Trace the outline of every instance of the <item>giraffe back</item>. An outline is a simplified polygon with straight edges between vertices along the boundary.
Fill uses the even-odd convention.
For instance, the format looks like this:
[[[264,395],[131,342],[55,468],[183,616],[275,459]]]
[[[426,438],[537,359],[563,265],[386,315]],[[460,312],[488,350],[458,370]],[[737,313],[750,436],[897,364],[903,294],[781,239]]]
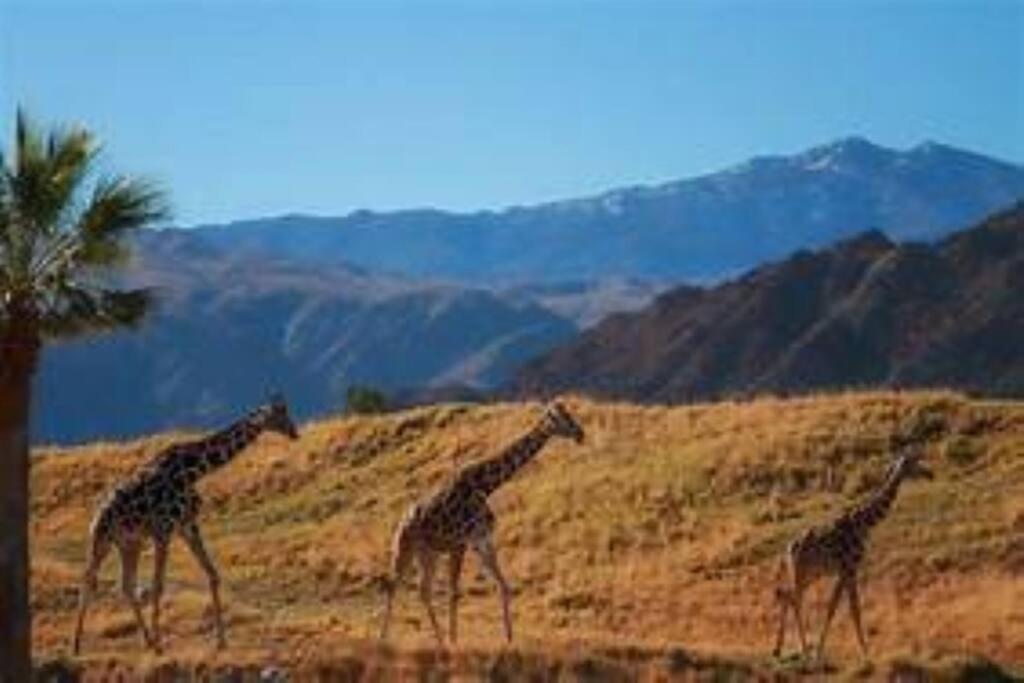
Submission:
[[[396,542],[409,543],[436,551],[448,551],[465,544],[468,539],[481,535],[487,535],[493,530],[495,518],[486,501],[486,495],[479,490],[456,480],[428,499],[413,506],[409,509],[399,526]]]
[[[791,543],[788,553],[795,571],[799,573],[798,580],[802,583],[810,582],[819,576],[830,574],[850,574],[856,571],[864,556],[866,540],[865,530],[856,524],[852,515],[844,514],[826,526],[810,529]]]
[[[117,485],[101,503],[92,526],[92,536],[115,537],[120,534],[143,534],[166,538],[176,529],[194,521],[199,512],[200,500],[194,485],[204,475],[224,465],[244,449],[265,430],[276,431],[295,440],[298,435],[283,398],[278,396],[227,427],[205,438],[172,445],[160,452],[125,481]]]
[[[92,523],[92,534],[112,538],[124,535],[141,535],[167,537],[177,528],[194,520],[198,513],[201,503],[192,482],[184,470],[172,464],[181,461],[180,454],[181,447],[172,446],[136,471],[132,476],[115,486],[102,500]]]

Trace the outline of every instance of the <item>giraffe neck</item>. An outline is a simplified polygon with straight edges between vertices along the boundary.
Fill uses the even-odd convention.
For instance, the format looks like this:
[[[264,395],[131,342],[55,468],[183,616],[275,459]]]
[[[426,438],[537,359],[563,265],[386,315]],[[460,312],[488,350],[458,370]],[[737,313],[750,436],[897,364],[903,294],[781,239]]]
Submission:
[[[263,430],[262,426],[254,420],[254,416],[250,414],[220,431],[192,445],[189,454],[192,475],[190,479],[195,480],[225,465],[257,438]]]
[[[546,423],[541,423],[507,447],[503,452],[493,458],[467,468],[459,478],[460,481],[487,495],[492,493],[515,474],[521,468],[536,456],[552,435]]]
[[[865,533],[886,517],[897,494],[903,479],[902,473],[898,468],[894,468],[885,481],[875,494],[863,504],[852,511],[850,515],[857,526],[864,529]]]

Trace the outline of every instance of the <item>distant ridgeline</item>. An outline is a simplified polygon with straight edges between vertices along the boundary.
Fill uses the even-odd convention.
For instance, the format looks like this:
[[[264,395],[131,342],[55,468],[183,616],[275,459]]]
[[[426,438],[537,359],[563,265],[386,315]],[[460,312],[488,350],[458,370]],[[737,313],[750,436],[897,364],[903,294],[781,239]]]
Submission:
[[[721,397],[872,386],[957,388],[979,395],[1024,397],[1024,203],[932,245],[921,243],[894,244],[877,230],[817,252],[800,251],[786,260],[757,269],[737,279],[709,288],[680,287],[661,295],[651,306],[637,313],[615,315],[566,344],[528,363],[511,383],[511,392],[523,394],[569,391],[648,402],[675,402]]]
[[[739,392],[869,384],[947,384],[987,393],[1020,393],[1020,310],[1011,296],[1020,274],[1007,245],[991,252],[961,245],[963,234],[932,247],[895,247],[888,239],[938,239],[1024,197],[1024,168],[933,143],[896,152],[853,137],[788,157],[762,157],[712,175],[655,186],[616,190],[596,197],[468,215],[429,210],[386,213],[359,212],[343,218],[288,217],[140,235],[132,281],[159,288],[161,308],[140,333],[92,339],[46,349],[37,395],[35,440],[64,442],[136,435],[173,427],[205,428],[223,422],[278,388],[286,392],[300,417],[340,411],[353,384],[383,391],[390,403],[481,396],[505,387],[513,391],[574,389],[647,400],[680,400]],[[806,252],[717,288],[677,288],[637,316],[612,315],[643,309],[659,293],[682,282],[712,283],[801,249],[822,247],[838,240],[847,242],[814,255]],[[958,250],[970,250],[986,267],[973,271]],[[870,226],[880,231],[850,239]]]
[[[345,261],[365,268],[421,277],[437,277],[487,284],[557,282],[613,277],[702,282],[741,272],[799,249],[825,246],[873,227],[882,230],[894,240],[933,239],[970,225],[1024,197],[1024,168],[946,145],[928,142],[903,151],[881,147],[861,138],[847,138],[790,156],[766,156],[708,175],[656,185],[620,188],[595,196],[496,211],[456,213],[430,209],[387,212],[359,211],[345,217],[286,216],[204,227],[192,232],[210,246],[314,263]]]

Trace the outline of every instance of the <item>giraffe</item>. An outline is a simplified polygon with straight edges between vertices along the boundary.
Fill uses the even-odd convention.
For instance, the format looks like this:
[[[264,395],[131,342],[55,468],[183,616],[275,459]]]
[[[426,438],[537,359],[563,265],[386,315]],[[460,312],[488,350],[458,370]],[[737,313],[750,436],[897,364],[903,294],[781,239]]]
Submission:
[[[862,503],[849,509],[829,524],[808,530],[790,544],[780,563],[776,597],[781,609],[774,655],[779,656],[783,647],[788,611],[793,610],[802,653],[808,653],[800,606],[806,588],[819,578],[834,574],[837,578],[828,604],[826,617],[818,640],[817,659],[822,659],[828,629],[842,594],[846,593],[862,656],[868,658],[867,646],[862,628],[857,573],[864,555],[867,538],[873,527],[886,517],[903,481],[911,478],[932,479],[933,473],[920,463],[924,451],[912,446],[905,449],[890,466],[883,482],[877,490]]]
[[[410,507],[393,535],[391,573],[384,581],[385,603],[380,639],[387,637],[395,590],[414,559],[418,562],[421,574],[420,594],[438,642],[443,644],[443,637],[431,603],[435,564],[438,556],[447,553],[449,557],[449,636],[452,643],[457,642],[457,611],[459,596],[459,582],[465,552],[469,546],[478,555],[485,570],[495,581],[499,589],[506,640],[511,643],[510,588],[499,567],[492,537],[496,519],[487,502],[488,497],[532,459],[553,436],[565,437],[582,444],[585,433],[561,403],[552,402],[545,408],[542,418],[525,434],[494,457],[465,467],[445,486],[425,500]]]
[[[72,647],[74,654],[78,655],[88,603],[96,587],[98,571],[110,550],[116,546],[121,560],[121,586],[124,597],[130,605],[145,644],[160,653],[160,611],[169,545],[175,531],[181,536],[207,576],[214,611],[218,647],[223,648],[226,644],[219,592],[220,576],[205,547],[197,519],[201,502],[194,486],[201,477],[226,464],[264,431],[278,432],[293,440],[299,437],[283,397],[276,395],[271,400],[224,429],[200,440],[175,444],[163,450],[108,493],[101,503],[90,527],[90,547],[80,593],[76,628]],[[147,628],[136,589],[137,567],[144,544],[151,539],[154,545],[154,575],[152,589],[152,630]]]

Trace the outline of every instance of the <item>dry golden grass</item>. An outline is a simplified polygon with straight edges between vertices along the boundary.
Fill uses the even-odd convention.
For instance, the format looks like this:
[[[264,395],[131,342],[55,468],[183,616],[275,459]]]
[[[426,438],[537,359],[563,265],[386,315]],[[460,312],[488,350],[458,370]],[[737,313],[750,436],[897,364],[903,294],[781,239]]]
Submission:
[[[310,672],[412,674],[428,670],[456,676],[614,678],[793,673],[796,664],[769,659],[775,615],[771,591],[778,553],[793,535],[859,499],[877,483],[887,463],[889,434],[926,422],[943,428],[928,448],[936,480],[906,485],[890,516],[875,531],[864,570],[865,622],[875,664],[861,664],[846,612],[839,612],[830,640],[829,657],[842,673],[870,677],[913,662],[952,676],[973,656],[1013,669],[1024,664],[1024,403],[973,401],[955,394],[877,392],[674,407],[647,407],[568,400],[589,435],[584,447],[557,441],[494,497],[500,559],[514,588],[515,648],[502,647],[497,595],[472,558],[466,568],[459,647],[437,654],[413,586],[399,594],[391,648],[376,645],[379,577],[385,572],[391,530],[408,504],[437,487],[455,468],[493,453],[531,424],[539,412],[535,404],[430,407],[383,417],[339,418],[308,424],[295,444],[269,435],[202,485],[206,539],[223,572],[230,648],[214,654],[204,578],[182,545],[172,549],[167,596],[165,657],[145,654],[116,588],[117,562],[108,561],[85,637],[85,671],[98,678],[119,668],[158,675],[172,664],[211,672],[227,665],[254,672],[268,666]],[[136,442],[44,450],[33,460],[33,578],[36,650],[43,659],[66,655],[89,523],[97,498],[121,476],[180,435],[163,435]],[[812,630],[820,621],[824,592],[822,585],[810,596]],[[444,581],[438,581],[437,606],[445,607]]]

